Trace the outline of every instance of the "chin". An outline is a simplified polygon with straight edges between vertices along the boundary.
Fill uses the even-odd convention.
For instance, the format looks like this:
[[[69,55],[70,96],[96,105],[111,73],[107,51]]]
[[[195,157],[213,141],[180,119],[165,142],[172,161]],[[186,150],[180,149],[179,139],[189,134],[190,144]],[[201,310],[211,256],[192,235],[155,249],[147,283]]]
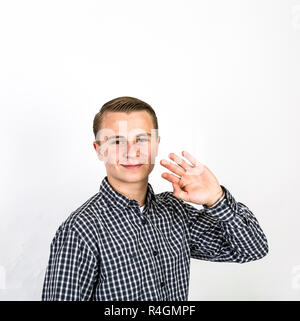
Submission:
[[[112,170],[107,171],[108,176],[112,176],[116,179],[123,182],[132,183],[142,181],[146,179],[147,179],[153,168],[153,166],[150,166],[150,168],[145,168],[145,165],[144,165],[137,169],[128,169],[121,167],[123,168],[115,168]]]

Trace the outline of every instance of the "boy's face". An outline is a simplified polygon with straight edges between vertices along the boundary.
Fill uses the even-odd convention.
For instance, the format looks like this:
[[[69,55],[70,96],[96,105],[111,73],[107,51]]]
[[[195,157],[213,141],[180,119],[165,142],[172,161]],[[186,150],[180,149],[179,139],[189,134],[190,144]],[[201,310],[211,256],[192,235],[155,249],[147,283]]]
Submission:
[[[100,147],[95,141],[93,144],[100,160],[104,161],[108,177],[112,177],[116,180],[127,182],[137,182],[146,179],[153,169],[160,139],[157,135],[157,131],[154,127],[151,115],[145,111],[135,111],[130,113],[120,112],[107,112],[104,116],[102,121],[101,128],[97,135],[97,140],[101,142]],[[135,164],[140,166],[125,166]]]

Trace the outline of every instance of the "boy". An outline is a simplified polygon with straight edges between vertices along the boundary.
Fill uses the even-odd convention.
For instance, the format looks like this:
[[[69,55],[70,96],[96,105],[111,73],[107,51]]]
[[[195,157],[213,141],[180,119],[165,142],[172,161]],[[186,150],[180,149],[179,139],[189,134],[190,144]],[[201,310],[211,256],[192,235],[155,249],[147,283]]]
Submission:
[[[42,300],[93,300],[100,301],[104,300],[133,301],[143,300],[162,301],[183,301],[188,299],[190,258],[220,262],[235,262],[242,263],[260,259],[268,253],[267,240],[255,216],[244,204],[237,202],[226,188],[220,184],[212,172],[186,151],[181,152],[184,159],[173,153],[168,154],[173,163],[163,159],[160,164],[171,171],[163,173],[162,177],[172,183],[173,190],[156,194],[147,179],[153,168],[160,140],[156,115],[150,104],[133,97],[119,97],[104,104],[99,112],[95,115],[93,127],[95,138],[93,145],[100,160],[104,162],[107,174],[101,183],[99,191],[71,214],[59,227],[51,243],[50,256],[43,287]],[[186,202],[203,205],[203,209],[199,210]]]

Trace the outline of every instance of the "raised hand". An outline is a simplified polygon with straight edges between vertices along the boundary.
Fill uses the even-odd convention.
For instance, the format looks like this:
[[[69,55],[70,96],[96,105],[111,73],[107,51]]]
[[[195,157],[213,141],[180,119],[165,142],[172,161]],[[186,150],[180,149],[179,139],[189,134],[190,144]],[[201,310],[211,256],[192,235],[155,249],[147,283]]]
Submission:
[[[185,201],[197,204],[211,206],[216,203],[219,199],[223,197],[223,191],[216,177],[206,166],[201,163],[187,151],[182,151],[182,155],[191,163],[189,163],[182,158],[173,153],[168,154],[169,158],[176,163],[173,163],[164,159],[160,161],[160,164],[174,173],[174,174],[166,172],[162,173],[162,177],[171,182],[173,186],[173,195]]]

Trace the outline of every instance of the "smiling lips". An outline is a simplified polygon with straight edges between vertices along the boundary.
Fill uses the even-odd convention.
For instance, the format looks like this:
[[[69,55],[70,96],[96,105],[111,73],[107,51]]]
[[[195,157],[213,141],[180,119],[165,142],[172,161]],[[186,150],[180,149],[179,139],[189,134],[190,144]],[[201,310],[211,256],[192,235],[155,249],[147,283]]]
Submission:
[[[139,164],[135,165],[121,165],[127,169],[136,169],[141,167],[142,165],[143,164]]]

